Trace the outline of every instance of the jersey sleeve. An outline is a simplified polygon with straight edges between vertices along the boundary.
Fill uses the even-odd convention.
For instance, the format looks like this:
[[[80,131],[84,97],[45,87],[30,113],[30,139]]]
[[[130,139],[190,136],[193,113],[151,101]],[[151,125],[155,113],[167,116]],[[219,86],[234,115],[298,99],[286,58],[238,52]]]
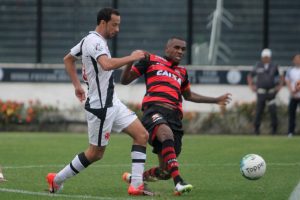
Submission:
[[[146,73],[147,69],[150,65],[150,63],[149,58],[144,58],[146,59],[142,59],[133,65],[131,70],[135,72],[140,76]]]
[[[77,59],[81,59],[82,52],[81,47],[84,40],[83,38],[81,41],[72,48],[71,47],[70,54]]]
[[[184,79],[181,85],[181,92],[185,91],[186,89],[190,88],[190,84],[187,71],[186,69],[185,72]]]
[[[104,41],[99,38],[91,38],[87,39],[83,42],[87,42],[85,44],[87,51],[91,57],[93,57],[96,61],[98,57],[102,55],[110,55],[108,51],[107,45],[105,41]]]

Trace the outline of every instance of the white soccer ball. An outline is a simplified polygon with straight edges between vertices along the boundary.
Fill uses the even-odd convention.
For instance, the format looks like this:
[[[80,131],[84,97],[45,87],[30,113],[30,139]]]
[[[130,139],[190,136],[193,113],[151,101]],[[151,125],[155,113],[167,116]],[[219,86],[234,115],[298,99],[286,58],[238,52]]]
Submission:
[[[240,170],[243,176],[248,179],[251,180],[256,180],[260,178],[265,174],[266,168],[266,163],[264,159],[260,156],[256,154],[249,154],[245,156],[244,156],[241,161],[240,164]]]

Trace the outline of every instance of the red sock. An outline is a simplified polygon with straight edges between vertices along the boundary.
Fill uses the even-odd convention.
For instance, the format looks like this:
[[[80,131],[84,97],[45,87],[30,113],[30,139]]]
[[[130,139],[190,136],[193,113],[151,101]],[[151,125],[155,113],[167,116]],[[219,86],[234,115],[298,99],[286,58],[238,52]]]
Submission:
[[[157,177],[158,173],[159,167],[155,167],[151,168],[149,170],[145,171],[144,170],[143,176],[144,180],[146,180],[150,177],[148,176]]]
[[[179,165],[177,161],[177,158],[174,147],[174,141],[169,139],[170,140],[165,140],[162,144],[162,156],[167,167],[167,169],[172,177],[175,185],[179,182],[183,181],[180,175],[178,167]]]

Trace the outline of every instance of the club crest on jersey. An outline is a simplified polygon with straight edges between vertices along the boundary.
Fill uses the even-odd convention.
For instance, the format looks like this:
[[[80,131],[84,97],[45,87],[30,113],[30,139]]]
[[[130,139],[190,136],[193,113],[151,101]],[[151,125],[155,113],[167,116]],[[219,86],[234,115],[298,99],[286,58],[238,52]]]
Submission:
[[[105,137],[104,135],[105,139],[105,140],[109,140],[110,136],[110,132],[105,133]]]
[[[98,51],[102,51],[103,49],[102,45],[99,43],[97,43],[96,46],[95,50],[96,49]]]
[[[174,74],[172,74],[172,73],[165,70],[158,70],[156,74],[156,75],[161,76],[167,76],[174,79],[175,80],[181,85],[182,80],[180,79],[182,78],[180,78]]]

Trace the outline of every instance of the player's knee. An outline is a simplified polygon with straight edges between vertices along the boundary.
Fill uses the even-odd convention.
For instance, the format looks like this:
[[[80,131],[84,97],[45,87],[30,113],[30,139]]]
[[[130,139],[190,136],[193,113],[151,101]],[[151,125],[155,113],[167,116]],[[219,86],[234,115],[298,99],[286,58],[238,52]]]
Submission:
[[[149,137],[149,134],[148,133],[145,129],[139,133],[135,138],[135,140],[138,144],[142,145],[146,145]]]
[[[94,152],[91,156],[91,158],[90,156],[91,162],[95,162],[102,159],[103,158],[103,154]]]
[[[148,138],[149,138],[149,134],[147,130],[144,130],[140,135],[141,138],[140,139],[142,143],[143,144],[147,144]]]
[[[103,149],[89,148],[85,153],[85,154],[87,158],[91,163],[99,160],[103,158],[104,152],[104,150]]]
[[[156,134],[159,141],[164,142],[162,141],[169,140],[173,140],[174,142],[174,139],[172,131],[170,128],[164,125],[163,125],[161,126],[160,126]]]
[[[172,132],[161,132],[157,134],[157,136],[160,142],[161,141],[162,142],[168,140],[173,140],[174,142],[174,138]]]

